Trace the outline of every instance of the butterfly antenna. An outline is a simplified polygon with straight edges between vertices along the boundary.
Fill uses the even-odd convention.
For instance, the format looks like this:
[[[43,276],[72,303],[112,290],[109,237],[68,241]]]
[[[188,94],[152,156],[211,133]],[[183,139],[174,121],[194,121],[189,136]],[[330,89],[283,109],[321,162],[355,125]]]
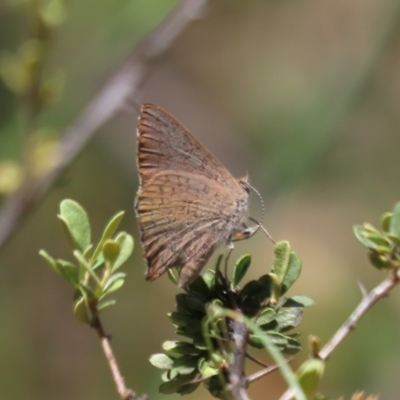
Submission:
[[[259,222],[256,222],[260,225],[262,224],[265,214],[265,204],[263,199],[259,191],[252,186],[252,185],[247,182],[246,184],[247,184],[250,189],[254,191],[259,198],[261,206],[261,217]],[[254,220],[253,222],[255,222]]]
[[[252,186],[252,185],[247,182],[248,187],[256,193],[256,194],[259,198],[261,206],[261,217],[259,222],[255,219],[251,217],[248,219],[255,223],[263,230],[266,235],[274,244],[276,243],[265,227],[262,224],[265,214],[265,204],[263,198],[258,190]]]

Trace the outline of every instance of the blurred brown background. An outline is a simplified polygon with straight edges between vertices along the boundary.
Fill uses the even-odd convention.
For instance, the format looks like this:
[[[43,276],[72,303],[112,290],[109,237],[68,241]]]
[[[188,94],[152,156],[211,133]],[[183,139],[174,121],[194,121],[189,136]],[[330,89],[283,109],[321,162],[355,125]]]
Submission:
[[[153,102],[167,109],[183,122],[237,177],[248,172],[252,183],[262,193],[267,207],[266,226],[276,240],[287,239],[303,261],[303,274],[291,293],[311,296],[317,304],[307,311],[300,329],[305,350],[297,357],[296,364],[307,357],[306,340],[311,333],[327,341],[361,299],[357,280],[372,289],[385,275],[369,266],[364,249],[352,235],[352,225],[366,220],[378,226],[380,214],[391,209],[400,198],[400,112],[400,2],[395,0],[277,1],[255,0],[211,0],[201,16],[185,30],[158,61],[135,103]],[[122,228],[138,238],[133,203],[138,184],[135,161],[135,129],[137,111],[124,112],[100,131],[0,253],[0,351],[2,363],[0,378],[0,399],[117,399],[117,395],[95,333],[74,320],[71,310],[72,289],[37,256],[42,247],[58,258],[71,258],[57,215],[60,200],[73,197],[88,210],[97,240],[106,221],[119,210],[126,210]],[[66,2],[67,20],[56,30],[46,68],[65,70],[66,84],[62,99],[40,116],[40,123],[60,130],[68,125],[140,39],[151,30],[178,4],[174,0],[119,1],[90,0]],[[157,392],[159,373],[147,362],[150,355],[161,350],[161,342],[176,338],[165,314],[173,309],[175,289],[166,276],[151,284],[146,283],[140,245],[137,240],[134,255],[126,266],[128,280],[117,296],[117,306],[105,313],[104,319],[128,385],[155,398],[165,398]],[[385,399],[398,399],[398,372],[400,368],[400,295],[398,289],[375,307],[332,356],[320,389],[334,399],[362,388]],[[0,159],[19,159],[21,142],[17,98],[0,82]],[[12,52],[28,35],[22,8],[4,2],[0,3],[0,48]],[[247,251],[254,255],[250,276],[256,277],[269,270],[273,247],[262,234],[236,246],[235,257]],[[251,386],[250,395],[255,399],[276,399],[284,388],[278,372]],[[255,197],[251,207],[252,216],[259,217],[259,204]],[[202,399],[210,397],[202,388],[189,398]]]

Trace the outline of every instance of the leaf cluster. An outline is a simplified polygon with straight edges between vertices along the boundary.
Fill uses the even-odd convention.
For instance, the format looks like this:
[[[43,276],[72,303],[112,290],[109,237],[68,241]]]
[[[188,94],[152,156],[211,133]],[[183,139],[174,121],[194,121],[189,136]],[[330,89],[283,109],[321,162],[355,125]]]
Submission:
[[[301,323],[303,316],[303,308],[313,304],[312,300],[304,296],[283,297],[300,275],[302,266],[300,259],[291,249],[288,242],[279,242],[274,249],[275,256],[271,272],[262,276],[258,279],[247,282],[243,287],[239,286],[251,265],[251,255],[244,255],[239,258],[234,267],[231,282],[220,272],[221,256],[215,270],[208,270],[185,289],[185,293],[181,293],[176,296],[176,310],[168,315],[176,330],[177,334],[185,338],[185,340],[163,342],[164,353],[152,355],[150,362],[156,367],[164,370],[160,392],[167,394],[178,393],[182,395],[193,392],[202,382],[212,395],[219,397],[224,389],[222,375],[226,375],[228,367],[232,364],[234,353],[233,347],[235,331],[235,321],[222,317],[209,324],[205,324],[208,315],[207,311],[210,305],[217,305],[225,309],[235,310],[252,319],[283,353],[294,354],[301,349],[297,333],[292,331]],[[259,336],[247,331],[247,341],[251,347],[262,348],[263,344]],[[168,273],[174,282],[178,280],[172,271]]]
[[[394,206],[393,211],[384,213],[381,217],[381,231],[377,229],[369,223],[365,223],[362,225],[356,225],[352,228],[356,237],[369,251],[368,255],[372,265],[378,269],[383,269],[385,270],[394,268],[397,269],[400,267],[400,202]]]
[[[55,271],[65,278],[75,288],[74,301],[74,314],[79,321],[91,324],[97,316],[100,311],[115,304],[115,300],[109,299],[109,295],[121,288],[127,275],[119,271],[121,267],[131,255],[134,245],[133,238],[125,232],[116,232],[125,212],[120,212],[113,217],[106,226],[101,238],[95,247],[91,242],[91,232],[89,220],[86,211],[77,202],[68,199],[61,202],[59,217],[75,257],[75,263],[61,259],[55,259],[43,249],[39,253]]]

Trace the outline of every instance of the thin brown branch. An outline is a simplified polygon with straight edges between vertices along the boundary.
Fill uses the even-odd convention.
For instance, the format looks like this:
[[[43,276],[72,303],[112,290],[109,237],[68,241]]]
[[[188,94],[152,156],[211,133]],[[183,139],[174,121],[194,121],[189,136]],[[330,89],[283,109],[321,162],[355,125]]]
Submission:
[[[353,312],[323,348],[319,351],[319,358],[327,361],[333,352],[343,340],[347,337],[349,333],[353,331],[362,318],[372,307],[375,304],[381,299],[386,297],[393,288],[399,284],[400,280],[400,271],[393,269],[387,278],[383,281],[371,291],[363,296],[362,300]],[[279,400],[288,400],[293,399],[294,396],[292,390],[288,389]]]
[[[388,277],[377,286],[369,293],[365,296],[363,298],[359,305],[326,345],[322,349],[319,353],[319,357],[323,360],[327,360],[336,348],[350,332],[354,330],[361,319],[374,304],[381,299],[387,296],[390,291],[400,282],[400,274],[398,270],[393,270]]]
[[[147,400],[147,396],[142,396],[138,397],[133,390],[126,387],[124,379],[121,373],[116,359],[113,352],[110,341],[109,336],[105,334],[102,324],[98,316],[93,320],[92,326],[97,332],[101,342],[102,347],[111,371],[114,381],[116,385],[117,391],[120,396],[122,400]]]
[[[60,155],[57,166],[39,179],[27,181],[20,190],[8,198],[0,213],[0,248],[8,241],[24,219],[81,151],[88,142],[102,126],[111,120],[119,111],[124,109],[129,100],[135,98],[141,86],[150,73],[151,61],[163,54],[171,45],[174,40],[191,21],[199,17],[204,7],[210,0],[182,0],[176,8],[150,33],[137,45],[127,59],[111,76],[100,91],[94,97],[71,125],[65,129],[60,145]]]
[[[249,384],[260,379],[269,374],[279,369],[279,366],[277,365],[272,365],[270,366],[265,368],[247,377],[247,379],[246,379],[248,383]],[[291,357],[293,358],[289,358],[285,361],[288,363],[290,363],[295,358]]]

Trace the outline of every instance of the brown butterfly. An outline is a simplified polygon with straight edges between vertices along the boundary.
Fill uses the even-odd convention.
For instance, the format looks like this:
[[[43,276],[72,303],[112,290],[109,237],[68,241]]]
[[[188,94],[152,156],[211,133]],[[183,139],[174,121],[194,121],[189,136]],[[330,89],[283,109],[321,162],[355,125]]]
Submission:
[[[146,279],[152,281],[172,267],[180,265],[179,287],[187,286],[196,278],[216,247],[224,242],[232,247],[232,242],[250,237],[257,231],[260,225],[250,228],[245,225],[248,214],[248,196],[251,187],[247,177],[235,179],[215,156],[210,153],[190,132],[165,110],[155,104],[144,104],[141,109],[137,131],[137,160],[140,183],[135,204],[144,254],[147,261]]]

